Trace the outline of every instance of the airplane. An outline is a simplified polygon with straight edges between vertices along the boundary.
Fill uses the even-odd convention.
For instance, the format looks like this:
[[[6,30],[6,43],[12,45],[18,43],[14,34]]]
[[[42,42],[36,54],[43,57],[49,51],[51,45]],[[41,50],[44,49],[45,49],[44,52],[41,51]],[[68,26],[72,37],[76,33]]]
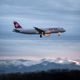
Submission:
[[[33,29],[23,29],[21,25],[16,21],[13,22],[15,29],[14,27],[13,32],[21,33],[26,34],[39,34],[41,39],[43,36],[50,36],[51,33],[57,33],[59,37],[61,33],[65,32],[66,31],[62,28],[43,28],[33,27]]]

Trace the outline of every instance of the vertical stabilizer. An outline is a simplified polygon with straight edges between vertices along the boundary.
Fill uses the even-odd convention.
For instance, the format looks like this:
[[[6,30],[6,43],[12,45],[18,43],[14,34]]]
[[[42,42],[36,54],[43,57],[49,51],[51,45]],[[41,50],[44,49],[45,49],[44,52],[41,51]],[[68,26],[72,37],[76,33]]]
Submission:
[[[20,24],[18,22],[14,21],[13,24],[14,22],[14,27],[17,29],[22,28]]]

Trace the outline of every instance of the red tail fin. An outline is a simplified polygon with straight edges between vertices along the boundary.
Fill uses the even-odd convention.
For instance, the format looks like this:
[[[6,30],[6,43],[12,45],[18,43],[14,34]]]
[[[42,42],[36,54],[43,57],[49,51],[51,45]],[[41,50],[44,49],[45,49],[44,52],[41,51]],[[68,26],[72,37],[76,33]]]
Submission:
[[[19,28],[17,29],[22,28],[20,24],[17,22],[15,20],[14,23],[13,21],[15,28]]]

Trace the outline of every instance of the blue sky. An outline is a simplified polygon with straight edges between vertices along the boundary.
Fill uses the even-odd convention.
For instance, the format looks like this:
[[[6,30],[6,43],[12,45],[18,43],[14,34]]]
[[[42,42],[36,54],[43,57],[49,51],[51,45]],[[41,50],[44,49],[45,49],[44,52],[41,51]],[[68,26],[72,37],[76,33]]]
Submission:
[[[40,57],[38,56],[45,57],[52,57],[50,56],[57,57],[65,57],[74,58],[79,58],[80,56],[80,0],[45,0],[46,1],[40,0],[5,0],[0,0],[0,35],[0,56],[35,56]],[[47,38],[40,39],[39,36],[40,35],[26,35],[14,33],[12,32],[13,26],[13,22],[14,20],[18,21],[22,26],[22,27],[26,29],[33,28],[34,26],[39,27],[62,27],[67,30],[66,31],[66,32],[62,34],[62,35],[59,39],[54,33],[51,37]]]

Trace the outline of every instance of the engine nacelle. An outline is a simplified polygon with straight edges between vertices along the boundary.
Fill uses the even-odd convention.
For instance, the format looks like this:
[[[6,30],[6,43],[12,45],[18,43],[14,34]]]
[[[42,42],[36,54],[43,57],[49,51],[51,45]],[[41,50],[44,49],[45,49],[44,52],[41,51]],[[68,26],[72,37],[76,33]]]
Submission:
[[[46,33],[46,34],[43,35],[45,36],[50,36],[50,33]]]
[[[61,34],[61,32],[58,32],[58,36],[62,35]]]

